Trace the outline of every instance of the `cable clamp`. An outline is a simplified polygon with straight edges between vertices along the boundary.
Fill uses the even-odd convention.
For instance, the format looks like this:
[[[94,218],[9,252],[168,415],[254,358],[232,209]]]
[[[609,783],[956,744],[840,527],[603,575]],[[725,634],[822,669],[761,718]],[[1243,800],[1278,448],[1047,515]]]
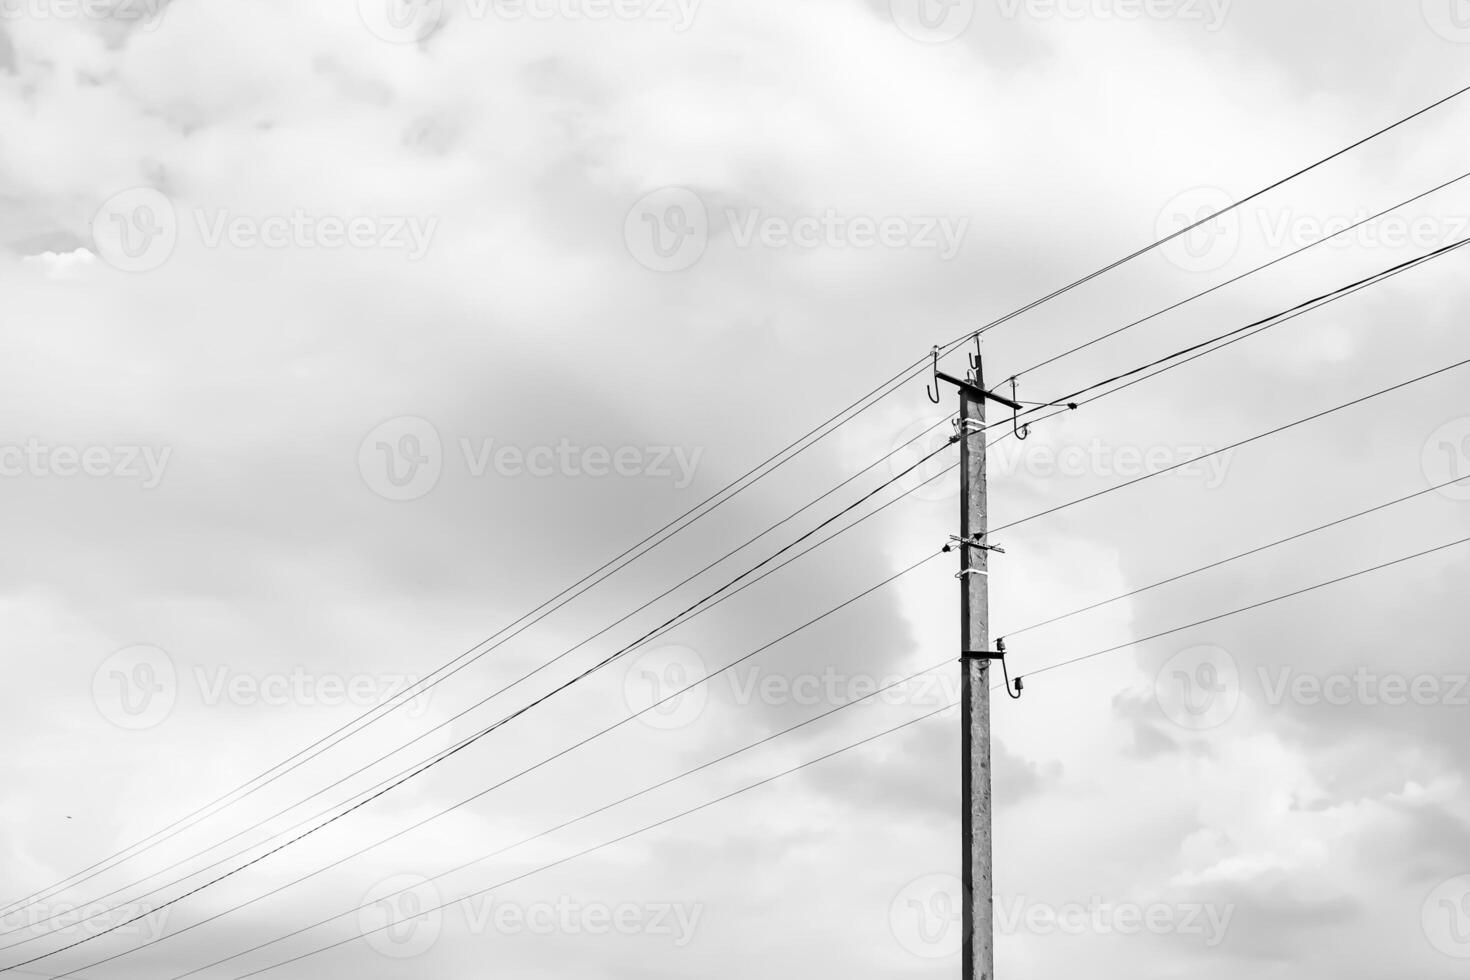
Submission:
[[[975,419],[961,419],[957,418],[950,421],[955,430],[954,441],[958,441],[964,433],[981,434],[987,431],[988,427],[985,423]]]
[[[964,576],[971,574],[986,576],[989,574],[987,570],[976,569],[970,568],[972,569],[965,569],[955,574],[955,579],[963,579]]]

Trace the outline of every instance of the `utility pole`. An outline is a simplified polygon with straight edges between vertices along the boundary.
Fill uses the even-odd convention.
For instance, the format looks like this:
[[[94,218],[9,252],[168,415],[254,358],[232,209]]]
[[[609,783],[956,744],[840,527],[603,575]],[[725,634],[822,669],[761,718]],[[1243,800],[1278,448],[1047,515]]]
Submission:
[[[960,517],[962,674],[961,678],[963,891],[962,898],[962,980],[994,980],[992,853],[992,801],[989,660],[972,654],[976,651],[989,651],[988,583],[987,508],[985,403],[982,363],[975,368],[974,387],[960,387],[960,432],[961,512]]]
[[[988,592],[988,552],[1001,550],[988,541],[985,404],[988,399],[1020,412],[1020,404],[984,389],[983,361],[978,353],[971,358],[973,373],[964,381],[938,371],[938,348],[934,350],[936,381],[946,381],[958,388],[960,399],[959,429],[961,486],[960,536],[954,541],[960,554],[961,612],[962,860],[962,980],[994,980],[993,873],[990,683],[990,664],[1004,657],[1003,645],[990,650]]]

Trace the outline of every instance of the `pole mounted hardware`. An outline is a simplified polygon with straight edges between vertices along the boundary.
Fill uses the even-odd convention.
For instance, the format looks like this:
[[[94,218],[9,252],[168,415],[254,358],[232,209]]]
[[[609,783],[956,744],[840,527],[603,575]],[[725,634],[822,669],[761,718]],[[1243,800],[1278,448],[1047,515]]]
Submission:
[[[1004,638],[996,640],[996,651],[964,651],[963,656],[965,660],[983,660],[989,662],[999,661],[1002,666],[1008,695],[1013,699],[1019,700],[1024,689],[1024,677],[1018,677],[1013,683],[1009,678],[1007,665],[1005,659],[1007,653]]]
[[[1003,547],[985,543],[979,535],[974,535],[969,540],[955,535],[950,535],[950,544],[946,544],[942,550],[945,554],[952,551],[956,545],[963,547],[971,547],[1002,554],[1007,553]]]
[[[1020,403],[1017,399],[1017,377],[1011,376],[1010,381],[1012,400],[1016,407],[1013,411],[1013,433],[1019,441],[1025,441],[1030,436],[1029,424],[1019,424]]]

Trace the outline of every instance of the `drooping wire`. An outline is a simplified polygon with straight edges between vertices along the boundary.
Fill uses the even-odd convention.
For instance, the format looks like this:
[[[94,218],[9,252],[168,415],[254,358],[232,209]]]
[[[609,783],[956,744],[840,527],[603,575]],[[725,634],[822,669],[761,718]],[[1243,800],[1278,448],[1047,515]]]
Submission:
[[[1293,258],[1343,236],[1357,229],[1462,181],[1470,178],[1470,171],[1355,223],[1228,280],[1192,295],[1166,308],[1108,332],[1030,366],[1017,373],[1017,379],[1024,376],[1181,308]]]
[[[1470,364],[1470,359],[1464,359],[1421,375],[1302,418],[1224,447],[1103,489],[1060,505],[1040,511],[995,529],[990,533],[997,533],[1117,491],[1203,460],[1228,452],[1337,413]]]
[[[1007,637],[1019,636],[1145,593],[1262,553],[1353,521],[1444,489],[1454,484],[1470,479],[1469,474],[1397,498],[1288,536],[1231,556],[1067,612],[1016,630],[1007,631]]]
[[[944,444],[752,567],[688,607],[663,624],[527,704],[511,713],[415,770],[314,827],[237,867],[145,912],[107,927],[95,930],[83,938],[12,965],[23,967],[87,943],[116,931],[153,913],[172,906],[264,860],[340,820],[474,744],[506,724],[531,711],[637,648],[666,626],[709,602],[857,508],[888,487],[902,480],[953,445],[959,437],[953,437]]]
[[[629,564],[689,525],[679,527],[666,537],[658,537],[734,488],[739,487],[728,497],[721,499],[694,519],[696,521],[778,468],[857,416],[897,389],[891,388],[862,408],[853,416],[839,423],[835,427],[820,435],[813,441],[759,475],[751,483],[740,486],[745,480],[775,461],[810,437],[816,434],[883,389],[885,385],[898,382],[899,386],[921,373],[924,359],[920,359],[880,386],[842,410],[727,486],[611,560],[588,574],[502,629],[488,639],[477,644],[428,675],[419,682],[421,684],[463,659],[472,655],[477,649],[503,635],[509,630],[552,605],[634,552]],[[974,331],[967,331],[945,346],[946,350],[962,344],[972,336],[977,336],[1020,316],[1089,282],[1210,222],[1215,220],[1276,189],[1440,107],[1470,91],[1469,85],[1393,123],[1326,157],[1295,172],[1211,215],[1147,246],[1039,299],[1032,302]],[[322,743],[361,721],[371,718],[375,721],[416,697],[421,691],[415,692],[416,684],[383,704],[374,706],[357,719],[330,733],[322,739],[268,769],[220,797],[151,835],[82,870],[37,892],[8,904],[0,913],[4,914],[17,907],[24,907],[75,882],[80,878],[105,865],[107,870],[119,863],[162,842],[159,837],[178,828],[196,816],[203,818],[213,814],[206,812],[221,804],[228,806],[231,797],[267,776],[282,765],[289,763],[311,751]],[[593,587],[626,565],[619,565],[587,588]],[[658,538],[646,550],[638,551],[655,538]],[[565,601],[570,601],[587,591],[583,590]],[[396,700],[403,695],[407,700]]]
[[[426,879],[414,887],[439,880],[470,868],[515,849],[541,840],[555,833],[661,789],[846,710],[870,701],[934,671],[930,668],[892,682],[864,696],[843,703],[704,763],[511,844],[506,845]],[[270,891],[124,953],[77,968],[90,969],[158,943],[169,940],[254,904],[365,853],[372,848],[364,848],[302,878],[282,885]],[[284,941],[361,910],[367,905],[337,913],[281,936],[168,979],[181,980]],[[396,893],[377,897],[376,902],[388,901],[413,889],[409,888]]]

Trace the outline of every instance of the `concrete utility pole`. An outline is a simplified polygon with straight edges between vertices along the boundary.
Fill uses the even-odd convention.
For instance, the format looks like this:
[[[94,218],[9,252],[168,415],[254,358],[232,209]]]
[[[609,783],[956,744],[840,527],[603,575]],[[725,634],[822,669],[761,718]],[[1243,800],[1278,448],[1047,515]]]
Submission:
[[[961,485],[960,537],[956,539],[960,558],[961,605],[962,837],[963,888],[962,903],[962,980],[994,980],[991,739],[989,665],[1004,656],[1003,648],[990,650],[988,603],[988,554],[1000,550],[988,542],[985,403],[989,399],[1019,412],[1020,404],[984,389],[983,362],[978,354],[973,357],[974,375],[962,381],[938,370],[938,348],[935,352],[935,378],[957,386],[960,397],[959,429]]]
[[[994,980],[992,853],[992,799],[989,661],[971,652],[989,650],[988,578],[988,549],[973,543],[986,544],[987,508],[985,408],[983,364],[975,369],[974,387],[960,387],[961,513],[960,517],[962,677],[961,689],[963,837],[962,956],[962,980]]]

